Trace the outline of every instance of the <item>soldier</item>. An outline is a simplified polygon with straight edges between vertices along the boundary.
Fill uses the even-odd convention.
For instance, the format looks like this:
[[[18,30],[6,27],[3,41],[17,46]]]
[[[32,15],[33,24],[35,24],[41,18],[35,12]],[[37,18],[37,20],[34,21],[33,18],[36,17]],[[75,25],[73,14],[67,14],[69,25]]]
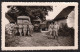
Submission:
[[[49,26],[49,29],[48,29],[51,36],[53,36],[52,32],[53,34],[53,30],[54,26],[52,22]]]
[[[24,36],[26,36],[27,30],[27,25],[23,25],[23,28]]]
[[[32,32],[33,34],[33,29],[34,27],[31,23],[29,26],[29,34],[31,37]]]
[[[19,31],[21,37],[22,35],[22,30],[23,26],[21,25],[19,25]]]
[[[19,30],[18,24],[15,23],[14,30],[14,34],[17,35],[18,35],[18,28]]]
[[[54,38],[58,38],[58,34],[59,26],[57,22],[55,22],[54,25]]]

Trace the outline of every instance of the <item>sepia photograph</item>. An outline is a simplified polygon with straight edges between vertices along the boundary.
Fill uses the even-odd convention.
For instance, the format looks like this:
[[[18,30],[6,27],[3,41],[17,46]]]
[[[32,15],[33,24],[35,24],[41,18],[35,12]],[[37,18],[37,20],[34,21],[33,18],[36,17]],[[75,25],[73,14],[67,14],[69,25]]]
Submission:
[[[2,45],[2,50],[61,50],[78,49],[78,3],[76,2],[59,2],[61,3],[54,2],[56,3],[52,2],[47,2],[49,3],[45,2],[2,2],[2,20],[1,18],[2,22],[2,34],[1,39],[2,43],[1,47]]]

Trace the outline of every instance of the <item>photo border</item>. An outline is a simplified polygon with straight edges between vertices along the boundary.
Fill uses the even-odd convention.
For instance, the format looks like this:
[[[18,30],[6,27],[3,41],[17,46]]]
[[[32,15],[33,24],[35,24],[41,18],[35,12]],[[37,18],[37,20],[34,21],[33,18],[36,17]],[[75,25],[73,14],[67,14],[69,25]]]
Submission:
[[[77,32],[77,33],[74,33],[77,34],[75,39],[77,39],[77,41],[75,41],[76,43],[75,44],[77,46],[76,48],[75,47],[71,46],[64,49],[61,49],[61,47],[64,47],[64,46],[61,46],[59,47],[59,46],[57,46],[58,47],[58,49],[56,49],[56,46],[54,46],[55,48],[54,49],[50,49],[51,47],[48,47],[48,49],[45,49],[46,47],[40,47],[41,49],[37,49],[37,50],[75,50],[78,49],[78,3],[77,2],[68,2],[66,4],[72,5],[73,6],[73,5],[77,5],[75,7],[77,10],[75,10],[76,12],[75,12],[75,17],[77,18],[75,20],[76,31],[75,32]],[[6,32],[3,29],[6,29],[4,28],[5,26],[4,26],[5,22],[3,21],[4,20],[4,18],[2,18],[2,23],[1,24],[2,24],[2,36],[1,36],[1,39],[2,39],[2,50],[4,50],[4,49],[7,50],[13,48],[12,50],[15,49],[15,50],[18,50],[18,47],[17,48],[15,47],[14,48],[13,47],[10,47],[10,48],[9,47],[4,47],[4,45],[3,44],[5,43],[5,39],[4,39],[5,35],[4,35],[4,37],[3,37],[3,34]],[[33,47],[34,49],[31,49],[31,47],[30,48],[28,47],[27,48],[29,48],[29,49],[23,49],[23,50],[36,50],[36,48],[35,47]],[[27,2],[27,3],[31,3],[33,5],[32,3],[44,3],[44,2]],[[3,11],[3,9],[2,9],[2,17],[5,16],[5,12]],[[56,3],[56,2],[45,2],[47,4],[48,3],[51,6],[50,3],[54,4],[53,3]],[[3,4],[3,3],[5,3],[5,2],[2,2],[2,5],[5,5],[5,4]],[[18,3],[25,3],[25,2],[18,2]],[[20,50],[22,50],[22,48],[24,48],[24,47],[21,47]],[[65,3],[65,2],[59,2],[59,3]],[[1,7],[4,8],[4,6]],[[75,3],[77,3],[77,4],[75,4]],[[15,5],[14,3],[13,5]],[[10,2],[8,3],[9,4]],[[42,4],[40,6],[42,5],[43,6]],[[15,2],[17,4],[16,2]],[[6,48],[8,48],[6,49]],[[6,2],[7,3],[7,2]],[[58,2],[57,2],[58,3]],[[72,3],[72,4],[71,4]],[[74,4],[73,4],[74,3]],[[11,4],[12,5],[12,4]],[[23,5],[24,6],[24,5]],[[38,6],[39,6],[39,5]],[[4,32],[3,31],[4,31]],[[53,48],[53,47],[52,47]],[[70,47],[71,47],[71,48]],[[67,49],[68,48],[68,49]],[[69,49],[70,48],[70,49]]]

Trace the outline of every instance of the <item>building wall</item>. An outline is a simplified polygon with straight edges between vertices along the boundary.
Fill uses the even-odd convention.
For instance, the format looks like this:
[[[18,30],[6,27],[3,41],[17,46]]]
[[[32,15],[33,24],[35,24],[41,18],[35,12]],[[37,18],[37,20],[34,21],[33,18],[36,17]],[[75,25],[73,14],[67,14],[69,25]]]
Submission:
[[[67,21],[68,27],[73,27],[74,29],[74,23],[75,15],[75,11],[73,10],[68,16],[68,17]]]
[[[67,23],[66,19],[62,19],[64,20],[55,21],[58,22],[60,28],[62,28],[62,25],[65,25]]]
[[[74,14],[75,16],[74,11],[75,13],[74,9],[68,16],[67,19],[65,19],[57,21],[59,25],[59,27],[63,27],[61,26],[67,24],[69,28],[70,27],[73,27],[74,29]]]

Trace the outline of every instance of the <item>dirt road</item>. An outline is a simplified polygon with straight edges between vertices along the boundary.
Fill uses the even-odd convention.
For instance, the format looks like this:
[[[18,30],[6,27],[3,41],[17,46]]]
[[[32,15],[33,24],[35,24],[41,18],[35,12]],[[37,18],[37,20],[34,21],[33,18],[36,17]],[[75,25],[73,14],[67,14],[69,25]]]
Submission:
[[[44,33],[34,33],[33,32],[32,37],[28,36],[22,36],[20,37],[19,35],[19,44],[17,44],[17,47],[21,47],[32,46],[70,46],[74,43],[71,42],[73,42],[70,36],[64,37],[63,36],[59,36],[58,40],[56,39],[49,39],[48,36]]]

